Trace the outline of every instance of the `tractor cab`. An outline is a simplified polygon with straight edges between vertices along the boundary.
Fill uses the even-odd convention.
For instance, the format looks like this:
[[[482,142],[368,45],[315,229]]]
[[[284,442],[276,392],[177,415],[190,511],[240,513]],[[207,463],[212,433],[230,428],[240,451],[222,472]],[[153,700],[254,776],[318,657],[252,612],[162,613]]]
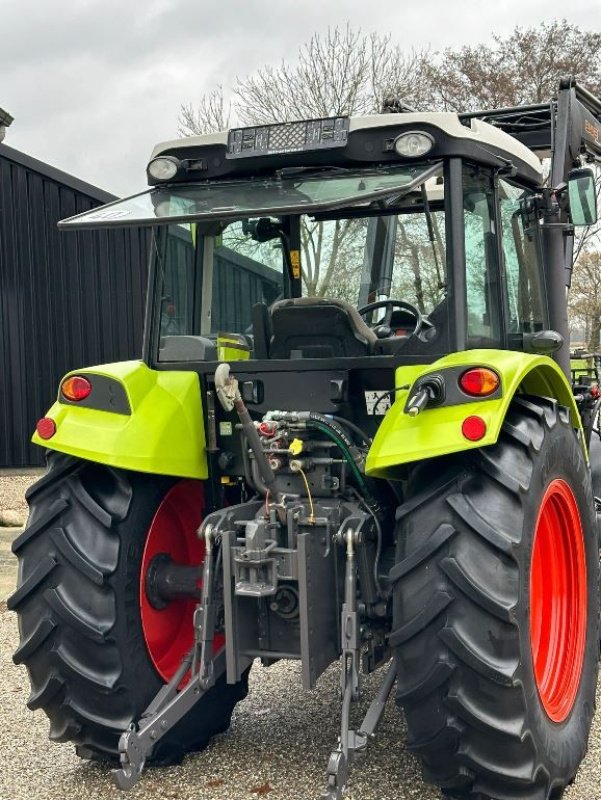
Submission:
[[[340,118],[267,126],[175,141],[156,147],[148,168],[151,190],[66,221],[63,226],[153,225],[152,314],[146,342],[145,360],[155,366],[216,361],[225,347],[236,350],[238,359],[264,360],[374,357],[381,364],[431,361],[454,350],[502,347],[524,349],[524,339],[549,327],[542,259],[541,207],[537,197],[543,177],[540,162],[526,146],[481,120],[462,121],[456,114],[402,114],[353,119]]]

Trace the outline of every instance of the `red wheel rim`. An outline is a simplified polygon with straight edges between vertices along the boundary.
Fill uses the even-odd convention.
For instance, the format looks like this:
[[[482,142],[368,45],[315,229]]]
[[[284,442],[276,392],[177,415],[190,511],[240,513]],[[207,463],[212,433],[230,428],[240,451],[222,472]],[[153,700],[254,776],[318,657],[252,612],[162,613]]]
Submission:
[[[583,669],[587,620],[587,581],[584,539],[577,503],[571,488],[562,479],[555,479],[548,486],[542,501],[535,530],[530,578],[530,637],[535,677],[539,695],[544,708],[550,719],[557,723],[563,722],[569,715],[574,705]]]
[[[194,642],[193,615],[196,604],[193,599],[172,600],[166,608],[160,610],[153,607],[147,598],[145,586],[147,572],[154,557],[165,552],[179,565],[200,565],[204,562],[205,550],[204,542],[198,539],[196,533],[202,521],[204,508],[204,498],[202,482],[193,480],[182,480],[173,486],[163,499],[156,512],[149,529],[144,548],[140,579],[139,600],[143,634],[150,657],[157,671],[166,682],[172,677]],[[215,645],[222,646],[224,638],[217,635]]]

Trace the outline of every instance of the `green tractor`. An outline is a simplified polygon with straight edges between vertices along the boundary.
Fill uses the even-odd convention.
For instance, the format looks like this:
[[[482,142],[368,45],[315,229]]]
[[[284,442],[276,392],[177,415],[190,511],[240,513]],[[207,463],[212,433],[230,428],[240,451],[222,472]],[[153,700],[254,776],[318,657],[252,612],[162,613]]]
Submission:
[[[7,604],[18,613],[21,639],[14,661],[27,666],[32,689],[28,705],[48,714],[52,741],[73,741],[81,758],[114,760],[117,787],[131,788],[147,763],[172,763],[228,728],[235,704],[247,695],[249,670],[257,658],[267,667],[283,659],[300,660],[303,686],[310,690],[330,664],[341,662],[341,732],[328,761],[323,800],[341,799],[354,757],[368,746],[392,689],[408,723],[408,746],[421,760],[424,777],[453,799],[558,800],[585,755],[595,703],[599,649],[599,536],[592,479],[598,434],[599,390],[587,376],[571,384],[566,289],[570,281],[575,227],[597,222],[593,162],[601,158],[601,101],[567,78],[551,103],[462,114],[396,111],[370,117],[318,119],[237,129],[157,145],[147,168],[150,190],[61,222],[64,230],[119,226],[151,226],[152,246],[142,360],[81,369],[63,378],[56,403],[39,423],[33,441],[48,450],[48,473],[28,491],[29,519],[13,548],[19,559],[19,586]],[[381,670],[381,687],[357,728],[350,723],[364,674]],[[545,180],[541,158],[551,157],[551,173]]]

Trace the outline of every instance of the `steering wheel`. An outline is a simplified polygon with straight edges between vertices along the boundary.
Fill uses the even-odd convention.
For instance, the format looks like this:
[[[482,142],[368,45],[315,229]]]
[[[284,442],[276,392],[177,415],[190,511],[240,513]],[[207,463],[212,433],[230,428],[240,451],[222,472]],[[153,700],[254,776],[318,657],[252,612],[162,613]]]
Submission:
[[[358,313],[363,317],[375,310],[385,308],[386,312],[383,319],[375,326],[371,326],[378,337],[379,338],[387,338],[392,335],[391,321],[394,310],[398,309],[409,312],[415,319],[415,325],[410,335],[418,335],[422,329],[424,320],[422,314],[418,308],[407,301],[391,299],[387,299],[370,303],[358,309]]]

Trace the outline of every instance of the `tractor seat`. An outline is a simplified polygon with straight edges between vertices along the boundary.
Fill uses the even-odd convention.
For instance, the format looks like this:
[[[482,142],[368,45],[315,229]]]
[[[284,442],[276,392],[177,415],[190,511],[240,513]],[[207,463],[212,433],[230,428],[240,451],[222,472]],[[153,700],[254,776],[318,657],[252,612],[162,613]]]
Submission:
[[[376,335],[367,325],[352,305],[339,299],[315,297],[305,297],[277,301],[270,308],[271,326],[271,338],[269,352],[271,358],[327,358],[364,356],[373,352],[377,339]]]

